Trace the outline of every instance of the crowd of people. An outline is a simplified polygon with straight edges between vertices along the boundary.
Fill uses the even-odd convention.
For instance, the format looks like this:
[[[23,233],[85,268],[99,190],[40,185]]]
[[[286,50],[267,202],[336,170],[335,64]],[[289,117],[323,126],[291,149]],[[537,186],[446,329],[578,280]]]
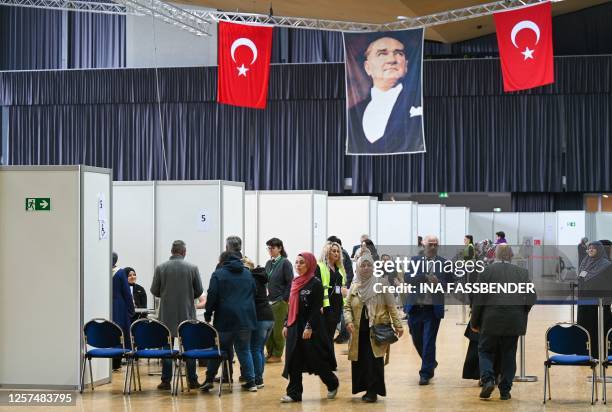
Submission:
[[[379,256],[376,245],[365,234],[349,255],[336,236],[329,236],[318,259],[309,251],[300,252],[292,266],[281,239],[273,238],[266,243],[270,258],[263,267],[254,265],[242,252],[241,238],[229,236],[205,294],[198,267],[185,260],[187,253],[185,242],[178,240],[172,244],[170,260],[156,267],[150,291],[159,301],[159,319],[175,334],[180,321],[196,318],[196,308],[204,308],[204,319],[215,327],[220,337],[220,348],[230,357],[229,370],[221,370],[223,382],[234,381],[233,360],[235,353],[240,367],[239,377],[244,390],[255,392],[264,387],[264,364],[284,362],[283,376],[289,381],[281,402],[299,402],[302,398],[302,377],[303,373],[316,374],[326,386],[328,400],[336,397],[340,383],[336,375],[337,357],[333,343],[348,343],[348,359],[351,363],[352,394],[363,393],[363,402],[376,402],[379,396],[386,396],[384,367],[389,361],[391,345],[404,334],[403,319],[407,323],[413,346],[420,357],[419,385],[429,385],[438,365],[436,358],[436,341],[439,328],[445,313],[444,296],[415,293],[400,297],[388,292],[376,293],[375,284],[388,285],[454,282],[454,274],[434,269],[426,271],[427,265],[413,265],[418,269],[415,273],[386,270],[383,276],[374,276],[375,261],[392,259],[387,253]],[[480,396],[488,399],[497,383],[501,399],[509,399],[516,366],[517,337],[525,334],[529,310],[535,302],[535,294],[522,296],[519,305],[515,297],[490,300],[485,296],[470,297],[471,318],[465,333],[470,342],[464,365],[463,379],[477,379],[482,387]],[[527,271],[511,264],[513,250],[506,243],[504,232],[498,232],[495,245],[475,245],[472,236],[466,234],[465,247],[458,258],[466,260],[486,259],[489,263],[484,271],[468,279],[496,283],[529,282]],[[130,322],[137,318],[135,307],[146,307],[146,294],[143,288],[135,283],[137,273],[131,268],[118,269],[116,254],[113,259],[113,318],[129,337]],[[194,361],[187,361],[187,379],[189,387],[209,392],[220,379],[217,375],[221,361],[208,361],[204,383],[199,382]],[[411,259],[445,262],[446,258],[438,254],[439,240],[434,236],[419,238],[419,252]],[[161,390],[171,389],[172,363],[168,360],[162,364]],[[589,260],[591,266],[602,265]]]

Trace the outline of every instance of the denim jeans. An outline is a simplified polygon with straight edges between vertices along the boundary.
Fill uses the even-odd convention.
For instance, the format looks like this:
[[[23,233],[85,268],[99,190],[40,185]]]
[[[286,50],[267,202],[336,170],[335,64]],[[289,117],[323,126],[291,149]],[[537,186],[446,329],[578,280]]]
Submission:
[[[266,320],[264,321],[258,321],[256,330],[252,331],[251,338],[251,352],[253,361],[255,380],[257,384],[263,382],[263,375],[265,363],[264,349],[264,345],[268,338],[275,322],[271,320]]]
[[[431,379],[434,375],[434,370],[437,366],[436,355],[436,342],[439,326],[441,320],[436,317],[431,306],[426,306],[423,308],[414,308],[408,318],[408,324],[413,343],[418,353],[422,360],[421,368],[419,373],[422,378]]]
[[[234,348],[239,361],[243,376],[248,384],[255,381],[253,365],[253,360],[250,347],[252,330],[244,329],[245,330],[219,332],[221,350],[226,352],[229,356]],[[212,381],[216,375],[221,362],[216,359],[214,359],[209,362],[206,374],[206,381]],[[225,371],[222,376],[230,376],[229,371]]]

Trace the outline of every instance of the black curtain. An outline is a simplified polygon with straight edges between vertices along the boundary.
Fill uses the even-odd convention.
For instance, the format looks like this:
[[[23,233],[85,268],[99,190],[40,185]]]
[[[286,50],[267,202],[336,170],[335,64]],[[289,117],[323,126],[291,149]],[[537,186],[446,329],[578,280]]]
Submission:
[[[0,70],[36,70],[47,69],[125,67],[126,61],[126,17],[124,16],[30,8],[0,6]]]
[[[218,179],[244,181],[249,189],[298,189],[309,188],[341,193],[344,166],[342,161],[344,146],[341,140],[334,138],[343,133],[343,123],[338,118],[344,101],[297,100],[288,102],[272,101],[266,111],[248,110],[208,102],[188,103],[163,103],[160,108],[156,103],[87,105],[10,106],[11,136],[19,138],[10,145],[11,164],[84,164],[114,169],[114,180],[159,180]]]
[[[561,191],[561,149],[560,140],[563,136],[563,126],[558,98],[554,96],[515,95],[511,96],[455,97],[430,97],[425,99],[424,108],[426,154],[380,157],[353,157],[353,190],[359,192],[477,192],[488,191],[503,192],[525,190]]]
[[[540,192],[530,192],[526,193],[511,193],[512,209],[513,212],[553,212],[559,210],[583,210],[584,206],[583,193],[579,192],[542,193]]]
[[[567,191],[604,191],[612,189],[612,94],[607,94],[594,94],[569,96],[565,97],[566,109],[567,145]]]
[[[68,12],[68,68],[99,68],[126,67],[126,16],[111,15],[96,13]]]
[[[159,128],[155,69],[145,69],[9,72],[0,73],[0,105],[10,105],[10,143],[12,164],[83,163],[115,168],[115,179],[191,179],[229,179],[245,181],[251,189],[321,189],[341,193],[346,170],[351,171],[354,193],[499,191],[504,192],[561,192],[563,176],[567,175],[567,191],[612,191],[610,140],[611,136],[612,56],[556,58],[556,84],[520,93],[503,94],[497,59],[424,61],[424,112],[427,153],[410,156],[356,157],[344,156],[345,128],[344,66],[340,64],[273,65],[271,69],[268,109],[262,111],[216,105],[216,68],[188,68],[158,69],[163,128]],[[161,144],[162,129],[165,153]]]
[[[63,18],[63,11],[31,8],[0,6],[0,70],[25,70],[48,69],[59,69],[66,66],[63,62],[62,36]]]

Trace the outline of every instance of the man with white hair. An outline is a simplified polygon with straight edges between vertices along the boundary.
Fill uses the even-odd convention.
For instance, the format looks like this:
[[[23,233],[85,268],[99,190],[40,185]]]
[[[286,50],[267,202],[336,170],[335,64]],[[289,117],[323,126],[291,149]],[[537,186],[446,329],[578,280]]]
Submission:
[[[426,294],[415,293],[409,294],[404,310],[408,317],[408,324],[413,343],[422,360],[422,364],[419,373],[419,385],[428,385],[438,364],[436,360],[436,339],[441,320],[444,316],[444,296],[437,294]],[[435,284],[453,282],[453,275],[444,273],[443,269],[446,259],[438,255],[439,239],[433,235],[426,235],[423,241],[424,254],[412,257],[413,263],[405,275],[405,282],[414,285],[418,293],[421,284],[426,283]]]

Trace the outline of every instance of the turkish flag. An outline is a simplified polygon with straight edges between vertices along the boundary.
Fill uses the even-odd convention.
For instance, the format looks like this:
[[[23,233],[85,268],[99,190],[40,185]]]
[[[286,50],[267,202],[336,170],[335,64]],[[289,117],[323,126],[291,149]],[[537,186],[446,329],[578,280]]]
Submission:
[[[552,35],[552,25],[551,2],[546,2],[540,4],[494,14],[498,45],[502,69],[504,88],[505,92],[527,89],[552,83],[554,82],[554,69]]]
[[[238,24],[220,21],[218,25],[218,90],[217,101],[221,103],[238,106],[264,109],[266,105],[268,86],[270,60],[272,44],[272,26],[267,26]]]

